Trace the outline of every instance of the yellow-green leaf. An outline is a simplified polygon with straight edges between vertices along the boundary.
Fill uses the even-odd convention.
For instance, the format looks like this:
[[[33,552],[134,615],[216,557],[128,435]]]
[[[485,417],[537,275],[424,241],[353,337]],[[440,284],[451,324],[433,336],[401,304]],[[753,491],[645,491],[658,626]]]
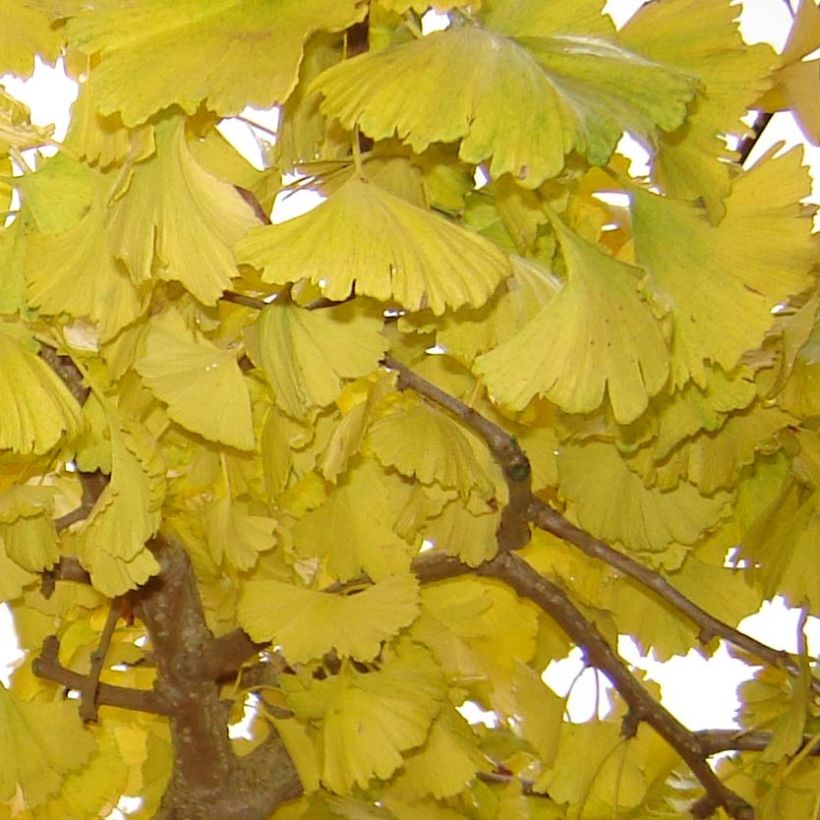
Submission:
[[[345,305],[319,310],[307,310],[294,304],[273,305],[264,310],[258,320],[255,342],[255,352],[272,388],[277,404],[293,417],[304,418],[312,408],[326,406],[334,401],[341,392],[346,379],[358,378],[376,370],[387,346],[387,341],[380,333],[383,321],[377,316],[367,315],[353,305]]]
[[[11,449],[19,453],[44,453],[56,445],[64,435],[70,440],[81,431],[83,424],[79,406],[57,375],[30,350],[31,340],[27,333],[17,326],[0,323],[0,408],[0,449]]]
[[[239,113],[248,104],[262,109],[285,100],[295,85],[305,38],[316,29],[341,31],[365,16],[365,6],[358,0],[282,0],[272,5],[262,0],[180,0],[170,5],[164,0],[147,0],[135,5],[124,5],[116,0],[104,0],[92,7],[70,4],[67,33],[70,44],[87,56],[98,54],[102,57],[89,76],[101,114],[120,112],[125,125],[137,125],[161,109],[176,104],[192,115],[202,102],[223,116]]]
[[[711,497],[700,495],[695,487],[683,482],[676,489],[665,491],[647,488],[639,476],[629,469],[614,446],[601,442],[588,442],[582,445],[568,445],[563,448],[559,460],[560,491],[568,503],[568,509],[581,526],[597,537],[622,544],[634,552],[662,552],[673,544],[693,545],[706,530],[716,525],[727,510],[728,494],[718,493]],[[600,493],[600,487],[608,487],[607,493]]]
[[[493,493],[493,485],[477,459],[466,433],[454,419],[438,408],[411,395],[390,397],[381,415],[372,423],[368,431],[368,440],[373,452],[383,465],[393,467],[404,475],[416,478],[427,485],[433,482],[457,489],[465,497],[474,487],[486,498]]]
[[[53,62],[58,56],[62,42],[61,33],[52,26],[43,3],[29,2],[22,3],[17,0],[0,0],[0,20],[4,21],[0,29],[0,75],[11,72],[21,77],[30,77],[35,67],[35,56],[39,55],[48,62]]]
[[[510,269],[506,256],[489,241],[385,191],[377,185],[353,176],[315,210],[278,225],[255,227],[236,245],[237,260],[261,268],[263,281],[281,285],[305,278],[317,285],[329,299],[344,300],[353,292],[383,301],[395,301],[413,311],[427,306],[437,314],[467,304],[476,306],[484,303]]]
[[[170,310],[151,319],[145,342],[145,352],[137,362],[137,370],[157,397],[168,405],[168,414],[177,423],[209,440],[245,450],[255,447],[249,393],[233,352],[219,348],[200,334],[190,329],[181,315],[175,310]]]
[[[232,499],[227,495],[223,495],[209,504],[203,511],[202,519],[211,554],[216,562],[221,563],[224,557],[230,565],[242,570],[251,569],[256,563],[260,554],[275,547],[276,540],[273,534],[276,524],[275,520],[267,516],[251,514],[248,503]]]
[[[690,377],[703,386],[706,374],[703,362],[710,361],[730,372],[745,351],[757,347],[773,322],[772,308],[792,294],[801,292],[813,282],[809,274],[818,254],[810,236],[810,221],[798,219],[799,199],[809,194],[809,178],[800,164],[799,152],[793,151],[781,158],[764,160],[737,179],[727,203],[727,215],[718,226],[710,225],[701,209],[689,203],[636,191],[633,195],[633,213],[637,262],[649,272],[655,284],[669,296],[671,314],[674,320],[672,351],[672,382],[680,386]],[[766,198],[760,200],[761,191],[766,190]]]
[[[134,165],[128,188],[111,206],[108,221],[111,248],[115,256],[124,261],[136,285],[155,279],[178,281],[204,304],[213,305],[238,273],[231,250],[233,245],[257,220],[252,208],[233,187],[203,170],[193,159],[185,142],[183,117],[171,116],[160,120],[155,127],[156,154]]]
[[[336,595],[299,588],[279,581],[263,579],[249,581],[244,588],[238,610],[239,623],[255,641],[269,641],[280,646],[289,663],[301,663],[316,659],[334,649],[341,656],[367,661],[377,656],[383,643],[413,621],[418,611],[418,582],[413,574],[403,574],[388,577],[354,595]]]
[[[59,788],[62,777],[84,765],[96,748],[91,733],[82,727],[75,704],[65,700],[53,703],[19,701],[4,688],[0,686],[0,749],[5,764],[0,768],[0,799],[5,801],[13,798],[18,788],[29,807],[38,806]]]
[[[651,141],[657,126],[670,131],[682,123],[697,83],[695,79],[626,51],[610,40],[590,35],[580,20],[578,30],[552,30],[548,22],[535,33],[517,29],[511,37],[474,26],[460,26],[378,52],[366,53],[331,68],[318,77],[312,87],[325,95],[322,112],[338,118],[348,130],[358,126],[375,140],[397,135],[420,154],[432,143],[462,140],[458,156],[475,165],[491,157],[489,172],[493,179],[509,172],[527,187],[536,187],[562,170],[566,153],[585,154],[594,165],[606,163],[624,129]]]
[[[669,376],[669,354],[661,327],[647,298],[639,270],[607,255],[598,245],[585,240],[555,221],[567,270],[567,283],[520,332],[477,360],[475,370],[487,384],[494,398],[504,405],[520,411],[536,395],[546,396],[569,413],[588,413],[598,408],[607,394],[616,419],[624,424],[634,421],[646,408],[650,397],[660,391]]]
[[[402,752],[421,745],[426,739],[432,720],[439,711],[445,691],[439,668],[425,649],[414,645],[400,645],[395,655],[377,671],[365,673],[356,672],[349,663],[344,663],[338,676],[314,682],[306,689],[293,687],[288,693],[288,703],[298,716],[301,712],[320,718],[320,746],[322,761],[322,781],[330,789],[341,794],[349,794],[355,785],[365,788],[373,777],[387,778],[403,764]]]

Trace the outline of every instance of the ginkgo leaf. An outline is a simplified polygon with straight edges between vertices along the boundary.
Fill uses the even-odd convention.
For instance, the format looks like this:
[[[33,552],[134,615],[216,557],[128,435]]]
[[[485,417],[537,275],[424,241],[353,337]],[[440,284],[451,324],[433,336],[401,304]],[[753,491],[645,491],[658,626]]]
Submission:
[[[258,221],[253,209],[232,186],[204,171],[193,159],[185,141],[185,120],[178,115],[161,119],[155,126],[156,154],[134,165],[128,188],[110,207],[108,223],[112,253],[125,263],[135,284],[141,284],[156,278],[181,282],[201,303],[213,305],[238,273],[230,249],[243,233]]]
[[[497,550],[496,533],[502,516],[496,504],[491,506],[484,500],[472,493],[465,499],[458,498],[446,505],[440,515],[430,519],[424,529],[425,537],[430,540],[447,554],[454,555],[470,566],[476,566],[493,557]]]
[[[334,649],[341,656],[366,661],[373,659],[380,652],[381,644],[413,621],[418,611],[418,582],[413,574],[392,575],[353,595],[336,595],[299,588],[279,581],[263,579],[251,580],[245,585],[238,609],[239,623],[255,641],[269,641],[280,646],[289,663],[301,663],[316,659]]]
[[[169,6],[164,0],[147,0],[135,6],[124,6],[117,0],[105,0],[91,8],[69,3],[69,19],[66,30],[70,44],[85,55],[101,54],[100,62],[91,73],[89,80],[101,114],[119,111],[126,126],[136,126],[161,109],[177,103],[187,114],[193,114],[202,102],[222,116],[239,113],[246,105],[264,108],[285,100],[295,85],[304,41],[315,30],[341,31],[364,17],[366,7],[358,0],[282,0],[273,6],[259,0],[249,3],[238,0],[181,0]]]
[[[95,587],[111,597],[118,595],[144,581],[160,567],[146,547],[146,541],[157,532],[160,521],[160,510],[164,496],[164,463],[155,448],[157,444],[148,433],[133,423],[120,430],[115,416],[109,415],[112,450],[112,466],[111,479],[102,492],[78,535],[77,550],[80,560],[90,573]]]
[[[426,742],[420,750],[413,752],[405,757],[404,770],[395,783],[399,793],[407,793],[418,798],[428,795],[441,799],[454,796],[463,790],[479,771],[488,771],[491,765],[478,747],[476,736],[467,723],[455,709],[446,705],[433,722]]]
[[[355,785],[365,788],[373,777],[387,778],[403,764],[402,752],[421,745],[425,741],[432,721],[440,709],[445,689],[439,668],[426,649],[415,645],[399,644],[394,657],[378,670],[364,674],[356,671],[346,662],[337,676],[321,681],[313,681],[308,689],[297,689],[295,683],[287,690],[288,703],[297,715],[304,714],[320,718],[320,744],[322,763],[322,782],[338,794],[349,794]]]
[[[0,536],[7,555],[23,568],[30,571],[41,571],[51,567],[61,558],[57,542],[57,535],[52,518],[42,515],[22,516],[12,523],[0,524]]]
[[[565,155],[572,151],[586,155],[592,164],[605,164],[624,130],[651,140],[656,126],[669,131],[682,124],[697,84],[695,79],[631,53],[607,39],[589,35],[580,20],[578,31],[517,31],[510,37],[475,26],[453,27],[410,42],[355,57],[325,71],[311,86],[326,96],[321,108],[326,115],[337,117],[348,130],[357,127],[376,140],[396,135],[420,154],[432,143],[460,140],[459,157],[475,165],[491,157],[488,174],[495,179],[508,172],[527,187],[533,188],[562,171]]]
[[[154,132],[153,127],[149,123],[130,130],[124,125],[118,113],[104,116],[98,113],[88,83],[82,83],[79,88],[78,96],[72,107],[70,124],[64,142],[65,147],[79,158],[102,169],[123,161],[137,162],[148,158],[155,151]]]
[[[705,531],[715,526],[726,513],[729,496],[725,493],[717,493],[711,497],[702,496],[692,484],[682,483],[675,489],[666,491],[647,488],[640,477],[631,471],[612,445],[601,442],[588,442],[581,445],[566,445],[559,456],[560,492],[568,503],[568,510],[583,528],[603,540],[618,542],[632,551],[661,553],[674,543],[686,545],[694,544]],[[596,494],[591,488],[604,485],[610,488],[606,495]]]
[[[257,562],[259,554],[273,548],[277,542],[273,534],[277,521],[267,516],[251,514],[248,504],[223,495],[212,502],[203,511],[202,519],[211,554],[216,562],[221,563],[224,557],[230,565],[242,570],[251,569]]]
[[[38,806],[59,788],[62,777],[84,765],[95,749],[95,744],[91,733],[83,728],[75,705],[68,701],[46,702],[25,702],[17,699],[3,687],[0,687],[0,733],[6,750],[15,750],[16,754],[7,754],[0,770],[0,799],[6,801],[12,799],[19,788],[28,806]]]
[[[5,546],[0,535],[0,601],[5,602],[18,598],[26,587],[36,584],[41,575],[23,569],[20,565],[6,554]]]
[[[31,76],[35,67],[35,56],[39,54],[47,63],[53,63],[59,54],[62,43],[62,34],[52,25],[46,11],[45,4],[28,2],[22,3],[17,0],[0,0],[0,17],[4,22],[0,30],[0,75],[11,73],[24,78]]]
[[[3,409],[0,415],[0,450],[9,448],[18,453],[44,453],[56,445],[64,435],[69,439],[79,434],[83,425],[79,406],[57,375],[29,349],[32,343],[29,336],[22,328],[0,322],[0,405]]]
[[[558,744],[564,720],[564,713],[566,709],[566,699],[558,696],[543,682],[540,675],[527,665],[520,663],[515,668],[513,685],[516,699],[516,716],[520,720],[521,734],[534,748],[546,766],[550,766],[554,760],[558,750]]]
[[[27,238],[26,276],[28,302],[45,314],[66,313],[75,318],[87,317],[99,326],[101,342],[108,341],[141,313],[146,289],[138,289],[129,278],[127,270],[112,257],[104,224],[104,181],[97,178],[85,165],[61,156],[59,163],[52,162],[31,176],[32,180],[49,169],[49,177],[41,184],[27,183],[23,190],[27,207],[31,208],[40,230],[31,232]],[[52,212],[56,190],[62,190],[78,198],[74,204],[69,202],[61,222],[48,224],[39,214]]]
[[[0,88],[0,154],[6,154],[11,147],[20,150],[39,146],[50,141],[53,127],[45,127],[32,125],[30,119],[30,112],[27,106],[7,93],[2,85]],[[3,172],[11,177],[11,168]],[[0,181],[0,190],[6,187],[4,183]],[[6,31],[0,34],[0,44]]]
[[[409,394],[390,397],[384,404],[380,413],[368,429],[368,442],[372,451],[383,465],[393,467],[405,476],[414,477],[426,484],[437,482],[444,486],[457,489],[462,496],[466,496],[475,487],[486,499],[493,494],[493,485],[478,461],[466,434],[455,420],[434,406]]]
[[[258,320],[255,343],[256,353],[273,391],[277,404],[292,416],[303,419],[312,408],[326,406],[337,398],[347,380],[366,375],[377,369],[388,343],[380,333],[383,321],[378,317],[364,314],[351,304],[318,310],[303,309],[294,304],[273,305],[263,310]]]
[[[677,130],[659,136],[652,172],[670,196],[682,199],[704,198],[711,217],[723,216],[722,199],[731,191],[730,163],[726,161],[736,157],[728,148],[722,134],[742,135],[747,127],[740,121],[757,98],[770,85],[770,72],[778,57],[765,45],[748,46],[738,31],[736,11],[729,4],[707,0],[665,0],[665,3],[645,3],[617,35],[618,41],[631,50],[697,77],[701,83],[695,104],[685,124]]]
[[[415,550],[394,531],[393,527],[398,514],[396,498],[407,494],[399,479],[386,473],[373,460],[367,460],[345,474],[332,494],[322,505],[303,516],[292,529],[295,545],[303,556],[326,556],[327,570],[342,581],[354,578],[363,571],[371,578],[377,581],[393,574],[406,572]]]
[[[233,352],[219,348],[201,335],[190,329],[181,315],[174,309],[153,317],[149,324],[144,353],[137,361],[136,367],[146,384],[168,407],[168,415],[182,426],[210,440],[245,450],[255,447],[249,393]]]
[[[413,205],[354,175],[322,204],[306,214],[277,225],[253,228],[236,246],[237,261],[260,268],[264,282],[283,284],[305,278],[319,286],[323,294],[333,300],[345,300],[353,292],[383,301],[395,301],[413,311],[427,306],[436,314],[467,304],[481,305],[510,271],[508,259],[493,243],[434,214]]]
[[[569,413],[589,413],[601,405],[606,391],[617,422],[625,424],[635,420],[646,408],[650,397],[660,391],[668,378],[669,354],[661,327],[646,296],[642,291],[641,271],[609,256],[597,245],[582,238],[555,221],[567,270],[567,281],[562,288],[520,332],[476,360],[475,369],[497,401],[516,410],[523,409],[535,395],[545,396]]]
[[[711,226],[700,209],[691,204],[638,191],[632,193],[636,259],[651,274],[654,283],[670,297],[670,312],[674,319],[671,372],[673,385],[680,386],[690,377],[703,386],[706,375],[704,361],[710,361],[729,371],[735,367],[744,351],[757,347],[773,322],[772,308],[792,294],[799,293],[811,285],[810,269],[816,261],[816,247],[811,238],[809,226],[796,219],[799,199],[809,194],[808,175],[800,165],[799,152],[793,151],[782,157],[763,161],[736,179],[724,219],[718,226]],[[761,190],[768,192],[764,201],[758,197]]]

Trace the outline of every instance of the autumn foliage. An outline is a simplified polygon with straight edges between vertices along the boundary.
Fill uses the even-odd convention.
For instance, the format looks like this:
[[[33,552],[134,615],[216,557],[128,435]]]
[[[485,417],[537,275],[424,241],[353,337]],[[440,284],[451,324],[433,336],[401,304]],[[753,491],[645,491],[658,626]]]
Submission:
[[[773,109],[792,108],[810,140],[818,140],[817,61],[803,61],[820,40],[820,11],[802,0],[784,53],[742,43],[728,0],[669,0],[647,4],[617,32],[599,0],[441,0],[446,30],[423,34],[425,3],[412,0],[26,0],[0,0],[0,71],[29,77],[36,58],[62,60],[80,87],[65,140],[30,122],[26,108],[0,87],[0,552],[0,598],[11,607],[24,656],[0,696],[0,818],[59,820],[105,816],[124,794],[141,798],[131,817],[234,820],[360,817],[402,820],[699,817],[778,820],[818,817],[820,686],[808,655],[780,653],[740,633],[736,625],[773,596],[820,615],[820,415],[817,256],[800,150],[742,163]],[[660,705],[658,690],[616,653],[621,634],[663,661],[694,648],[709,656],[722,640],[751,667],[735,731],[691,731]],[[605,716],[573,724],[541,673],[574,647],[614,685]],[[256,130],[267,167],[253,168],[216,127],[240,115]],[[273,205],[302,190],[322,195],[320,206],[272,225]],[[616,148],[626,132],[650,153],[650,175],[636,177]],[[276,133],[254,126],[247,107],[279,110]],[[459,709],[469,700],[494,718],[470,725]],[[245,736],[227,733],[245,715]]]

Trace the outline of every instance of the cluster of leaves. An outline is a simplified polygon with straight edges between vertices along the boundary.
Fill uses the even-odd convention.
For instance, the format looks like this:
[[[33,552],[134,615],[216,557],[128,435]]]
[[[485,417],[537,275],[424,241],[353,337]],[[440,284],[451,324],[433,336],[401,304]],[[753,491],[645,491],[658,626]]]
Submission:
[[[430,4],[411,0],[141,0],[0,2],[0,71],[30,76],[35,58],[63,59],[80,86],[65,141],[30,123],[25,108],[0,88],[0,349],[0,599],[9,602],[25,657],[0,695],[0,818],[97,817],[126,793],[142,797],[139,817],[600,818],[698,813],[779,819],[813,816],[819,791],[817,686],[808,663],[745,641],[733,627],[773,595],[820,614],[820,468],[816,257],[799,152],[767,157],[746,171],[729,145],[747,133],[740,117],[773,101],[795,107],[816,139],[816,64],[800,61],[816,44],[820,12],[802,0],[785,55],[742,44],[728,0],[672,0],[647,4],[618,32],[597,0],[443,0],[432,5],[450,20],[446,29],[423,37],[420,22]],[[718,748],[676,723],[610,648],[621,634],[662,659],[732,637],[750,665],[768,661],[742,689],[741,732],[720,747],[741,750],[713,771],[705,760]],[[577,725],[564,719],[565,702],[541,682],[541,671],[575,645],[617,685],[608,717]],[[216,127],[249,106],[280,111],[275,141],[260,140],[268,166],[259,171],[238,155]],[[320,193],[322,205],[282,224],[268,223],[274,201],[296,190]],[[650,152],[650,176],[635,179],[615,146],[626,131]],[[468,700],[495,714],[494,727],[470,726],[456,709]],[[249,738],[229,742],[227,729],[251,703]],[[81,692],[86,727],[62,686]]]

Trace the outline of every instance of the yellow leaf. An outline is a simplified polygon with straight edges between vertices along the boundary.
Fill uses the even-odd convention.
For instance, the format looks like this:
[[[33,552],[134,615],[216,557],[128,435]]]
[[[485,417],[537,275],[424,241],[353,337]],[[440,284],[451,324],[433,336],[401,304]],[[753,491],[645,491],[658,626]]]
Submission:
[[[295,545],[303,556],[326,556],[327,570],[341,581],[355,578],[363,571],[371,578],[378,581],[390,575],[406,572],[416,550],[396,534],[394,527],[400,505],[407,492],[399,479],[383,471],[375,461],[366,460],[347,472],[340,480],[337,487],[323,504],[303,517],[292,529]]]
[[[260,553],[272,549],[277,541],[273,533],[277,522],[268,516],[251,515],[248,503],[233,499],[227,495],[223,495],[209,504],[203,511],[202,520],[211,554],[217,563],[221,563],[224,556],[228,564],[241,570],[252,569],[257,562]]]
[[[459,26],[377,52],[361,55],[325,71],[311,86],[325,95],[322,111],[352,130],[356,125],[375,140],[398,136],[420,154],[432,143],[460,140],[459,157],[475,165],[491,157],[488,173],[493,180],[508,172],[527,187],[534,188],[563,169],[565,155],[573,151],[586,155],[593,164],[606,164],[624,129],[652,141],[656,126],[669,131],[680,125],[697,84],[695,79],[657,63],[646,60],[587,30],[582,18],[573,29],[557,10],[554,26],[546,13],[541,25],[510,20],[504,35],[475,26]],[[500,10],[497,20],[506,19]]]
[[[23,569],[17,562],[12,560],[6,553],[5,547],[0,536],[0,601],[5,602],[18,598],[26,587],[34,585],[41,576]]]
[[[288,685],[288,704],[298,716],[303,713],[320,719],[320,745],[322,761],[322,780],[326,787],[340,794],[349,794],[355,785],[365,788],[373,777],[389,778],[403,763],[402,752],[421,745],[426,739],[432,720],[440,710],[445,688],[439,668],[424,648],[410,644],[399,644],[395,655],[379,669],[365,674],[355,671],[349,663],[344,663],[338,676],[321,681],[313,681],[306,689],[296,682],[282,681],[283,686]]]
[[[491,497],[494,490],[492,483],[482,468],[462,427],[443,411],[411,394],[391,396],[380,409],[382,413],[371,425],[368,431],[368,440],[374,454],[383,465],[393,467],[404,475],[415,478],[426,484],[437,482],[446,487],[456,488],[465,498],[474,487],[485,499]]]
[[[112,471],[110,479],[78,534],[77,552],[80,560],[91,574],[94,587],[112,597],[138,585],[160,570],[159,566],[146,547],[146,542],[158,530],[165,487],[165,465],[156,450],[156,441],[133,422],[121,429],[113,411],[109,418],[112,447]]]
[[[383,301],[395,301],[413,311],[427,306],[437,315],[452,307],[482,304],[510,271],[508,259],[493,243],[430,212],[417,207],[354,175],[315,210],[284,223],[254,228],[236,245],[237,260],[261,268],[263,281],[281,285],[305,278],[319,286],[323,294],[332,300],[344,300],[353,292]]]
[[[86,82],[79,86],[78,96],[72,107],[68,131],[64,143],[67,149],[80,159],[104,169],[124,161],[136,162],[148,158],[155,150],[153,126],[146,124],[133,129],[125,128],[118,113],[104,116],[97,113],[91,90]]]
[[[362,18],[366,9],[359,0],[282,0],[273,5],[261,0],[181,0],[171,5],[163,0],[147,0],[136,5],[124,6],[117,0],[104,0],[92,8],[70,3],[66,30],[70,44],[85,55],[101,54],[100,63],[91,71],[89,80],[102,115],[120,111],[125,125],[134,127],[159,110],[175,103],[192,115],[202,102],[222,116],[239,113],[247,104],[262,109],[285,100],[295,85],[304,42],[310,33],[320,29],[341,31]]]
[[[0,415],[0,449],[10,449],[19,453],[44,453],[56,445],[64,435],[69,439],[79,434],[83,425],[79,406],[57,375],[29,349],[31,342],[28,336],[21,328],[0,322],[0,405],[3,409]]]
[[[0,87],[0,155],[6,154],[11,146],[20,150],[40,146],[50,141],[53,126],[45,127],[31,125],[30,112],[27,106],[7,93],[2,85]],[[3,176],[11,177],[11,168],[3,168]],[[0,49],[2,49],[2,36],[7,33],[7,26],[0,34]],[[7,182],[0,182],[0,190],[6,188]],[[12,18],[17,19],[19,13],[15,10]],[[5,3],[0,3],[0,15],[2,15],[2,8]],[[2,74],[2,66],[0,66],[0,74]],[[0,52],[5,56],[6,52]]]
[[[647,488],[639,476],[631,471],[612,445],[601,442],[588,442],[581,445],[565,445],[559,457],[560,492],[568,503],[568,510],[581,527],[603,540],[618,542],[634,552],[663,552],[673,544],[693,545],[705,531],[715,526],[725,514],[729,496],[720,492],[711,497],[701,496],[692,484],[682,483],[675,489],[666,491]],[[604,486],[610,489],[602,495],[599,490]]]
[[[478,748],[477,738],[461,715],[453,707],[445,706],[432,724],[427,740],[423,747],[405,758],[404,769],[396,781],[396,790],[401,794],[409,794],[417,799],[430,795],[437,799],[451,797],[461,792],[479,771],[489,771],[490,763]]]
[[[531,745],[545,766],[549,767],[553,762],[557,753],[567,699],[558,697],[550,688],[545,685],[538,673],[523,663],[518,663],[515,668],[513,685],[516,699],[516,714],[520,721],[521,734]]]
[[[350,304],[317,310],[308,310],[293,304],[278,305],[274,304],[262,311],[254,334],[252,355],[259,360],[271,386],[277,403],[284,411],[297,418],[303,418],[314,408],[330,405],[341,393],[345,380],[367,375],[376,370],[387,346],[387,341],[380,333],[382,321],[379,317],[366,315]]]
[[[484,500],[471,493],[466,499],[458,498],[446,505],[440,515],[430,519],[424,529],[425,537],[446,553],[457,557],[469,565],[474,567],[493,557],[497,551],[496,532],[500,523],[501,515],[498,505],[491,506]]]
[[[63,777],[86,763],[96,748],[92,735],[82,727],[75,704],[65,701],[52,703],[19,701],[3,687],[0,687],[0,734],[4,764],[0,769],[0,800],[11,800],[19,787],[28,806],[38,806],[59,788]]]
[[[30,2],[22,3],[17,0],[0,0],[0,19],[4,21],[0,29],[0,74],[12,73],[20,77],[30,77],[35,67],[35,55],[40,55],[47,63],[53,63],[58,57],[62,43],[62,37],[59,31],[52,26],[43,4]]]
[[[798,200],[809,194],[808,175],[800,165],[799,152],[793,151],[781,158],[764,160],[737,179],[727,203],[727,215],[719,225],[711,226],[697,206],[641,192],[633,193],[633,211],[636,259],[649,272],[654,283],[668,295],[674,321],[672,351],[672,383],[680,387],[690,377],[703,386],[706,375],[704,361],[710,361],[731,372],[744,352],[757,347],[773,322],[772,307],[812,285],[810,271],[816,260],[816,247],[810,236],[810,222],[799,219]],[[766,190],[766,200],[760,200],[759,191]]]
[[[368,662],[379,654],[382,643],[395,635],[414,620],[418,611],[418,581],[411,573],[388,577],[354,595],[337,595],[298,588],[278,581],[265,579],[251,580],[245,585],[238,609],[239,622],[254,640],[271,642],[280,646],[289,663],[301,663],[320,658],[333,649],[341,656]]]
[[[168,116],[155,125],[156,154],[134,165],[128,188],[110,207],[108,223],[112,251],[127,267],[134,282],[138,285],[156,278],[179,282],[204,304],[213,305],[237,274],[231,247],[257,219],[252,208],[232,186],[207,173],[193,160],[184,138],[185,120],[179,116]]]
[[[569,413],[589,413],[599,407],[606,391],[616,419],[622,425],[633,421],[646,409],[650,397],[661,390],[667,380],[669,354],[661,328],[643,291],[641,271],[609,256],[597,245],[582,238],[556,221],[554,225],[559,236],[567,270],[567,283],[520,332],[477,360],[475,370],[485,381],[494,398],[504,405],[520,411],[537,395],[545,396]]]
[[[136,367],[149,389],[168,406],[168,414],[177,423],[209,440],[244,450],[254,449],[254,439],[249,392],[233,352],[219,348],[200,334],[191,330],[178,312],[172,309],[153,318],[149,324],[144,353],[138,360]]]

